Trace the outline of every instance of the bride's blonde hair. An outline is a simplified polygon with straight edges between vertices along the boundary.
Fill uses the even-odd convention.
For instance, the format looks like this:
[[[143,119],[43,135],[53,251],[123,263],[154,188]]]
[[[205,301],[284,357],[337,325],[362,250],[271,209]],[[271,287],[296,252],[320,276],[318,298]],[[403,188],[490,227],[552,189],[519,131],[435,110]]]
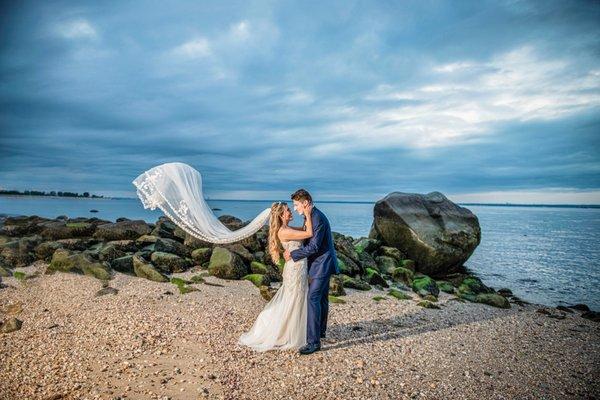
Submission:
[[[288,208],[287,204],[284,202],[277,202],[272,204],[270,217],[268,247],[271,258],[275,264],[278,264],[281,258],[282,248],[282,244],[278,237],[278,232],[283,224],[283,219],[282,219],[284,211]]]

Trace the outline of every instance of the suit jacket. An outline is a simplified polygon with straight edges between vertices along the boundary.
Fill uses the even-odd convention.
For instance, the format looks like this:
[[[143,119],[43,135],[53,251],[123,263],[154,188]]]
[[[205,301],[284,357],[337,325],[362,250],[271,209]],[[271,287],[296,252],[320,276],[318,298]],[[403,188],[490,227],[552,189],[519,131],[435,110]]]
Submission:
[[[297,261],[303,258],[307,258],[308,266],[308,275],[313,278],[324,278],[334,274],[339,274],[340,272],[329,222],[325,215],[318,209],[314,207],[311,215],[311,219],[313,227],[313,236],[305,240],[301,248],[291,251],[290,253],[293,260]]]

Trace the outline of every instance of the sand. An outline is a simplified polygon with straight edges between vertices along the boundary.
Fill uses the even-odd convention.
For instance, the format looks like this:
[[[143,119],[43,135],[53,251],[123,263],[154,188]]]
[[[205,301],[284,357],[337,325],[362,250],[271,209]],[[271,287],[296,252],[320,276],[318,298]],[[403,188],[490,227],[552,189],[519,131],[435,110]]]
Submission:
[[[440,293],[440,310],[419,308],[416,300],[397,300],[391,297],[378,302],[371,298],[386,293],[376,290],[361,292],[347,289],[346,304],[331,304],[328,335],[322,351],[306,356],[290,351],[255,352],[236,344],[241,333],[248,329],[266,302],[252,284],[246,281],[226,281],[211,277],[206,279],[224,286],[194,285],[199,291],[181,295],[172,283],[158,283],[118,273],[110,283],[119,293],[94,296],[102,287],[101,281],[87,276],[64,273],[44,275],[46,263],[38,262],[29,267],[16,269],[31,274],[38,270],[42,275],[22,282],[12,277],[3,278],[4,287],[0,289],[0,319],[15,316],[23,322],[20,330],[0,335],[0,399],[436,399],[550,399],[599,397],[600,324],[580,317],[579,312],[567,313],[551,308],[552,317],[536,311],[542,306],[530,304],[504,309],[452,300],[454,296]],[[175,275],[189,278],[193,271]]]

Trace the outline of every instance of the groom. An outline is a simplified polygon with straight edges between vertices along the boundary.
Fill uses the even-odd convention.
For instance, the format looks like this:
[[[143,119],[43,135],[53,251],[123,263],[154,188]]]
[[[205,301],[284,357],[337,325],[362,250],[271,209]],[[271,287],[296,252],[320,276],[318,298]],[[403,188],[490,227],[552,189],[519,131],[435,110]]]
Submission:
[[[307,257],[309,282],[307,316],[307,345],[298,350],[302,354],[310,354],[321,349],[320,339],[325,337],[329,305],[328,298],[330,275],[340,273],[335,251],[334,244],[329,222],[324,214],[317,208],[313,206],[311,216],[313,228],[313,236],[305,241],[302,247],[290,252],[286,250],[284,254],[286,261],[290,259],[296,261]],[[305,189],[298,189],[291,197],[296,211],[302,215],[306,207],[312,205],[312,197]]]

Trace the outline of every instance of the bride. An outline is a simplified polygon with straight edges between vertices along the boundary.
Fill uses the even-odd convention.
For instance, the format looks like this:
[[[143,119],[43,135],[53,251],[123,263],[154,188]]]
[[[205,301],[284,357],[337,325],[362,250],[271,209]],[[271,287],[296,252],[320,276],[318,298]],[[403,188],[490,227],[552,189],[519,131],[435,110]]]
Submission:
[[[188,234],[205,241],[217,244],[233,243],[255,234],[270,218],[269,243],[269,252],[274,262],[278,263],[282,255],[282,250],[294,250],[300,247],[303,240],[314,236],[311,216],[312,206],[303,212],[306,217],[305,229],[290,227],[289,222],[294,218],[286,203],[279,202],[264,210],[244,227],[234,231],[229,230],[214,214],[203,196],[202,179],[201,173],[185,163],[171,162],[156,166],[142,173],[132,181],[137,190],[137,194],[146,209],[160,209],[172,221],[180,227]],[[299,348],[306,344],[307,336],[307,301],[308,285],[307,258],[296,261],[290,260],[284,264],[283,282],[280,288],[258,317],[251,329],[239,338],[239,343],[261,351],[272,349],[286,349]]]
[[[240,336],[238,343],[252,348],[257,351],[295,349],[300,348],[306,344],[307,332],[307,294],[308,290],[307,259],[303,258],[296,262],[291,259],[284,264],[282,285],[272,299],[266,305],[257,318],[250,330]],[[304,214],[306,222],[305,229],[292,227],[288,225],[293,218],[292,213],[286,203],[282,202],[272,204],[269,231],[269,252],[273,261],[278,264],[282,256],[282,250],[293,250],[300,247],[303,240],[312,237],[313,233],[311,217],[312,205],[305,210]]]

